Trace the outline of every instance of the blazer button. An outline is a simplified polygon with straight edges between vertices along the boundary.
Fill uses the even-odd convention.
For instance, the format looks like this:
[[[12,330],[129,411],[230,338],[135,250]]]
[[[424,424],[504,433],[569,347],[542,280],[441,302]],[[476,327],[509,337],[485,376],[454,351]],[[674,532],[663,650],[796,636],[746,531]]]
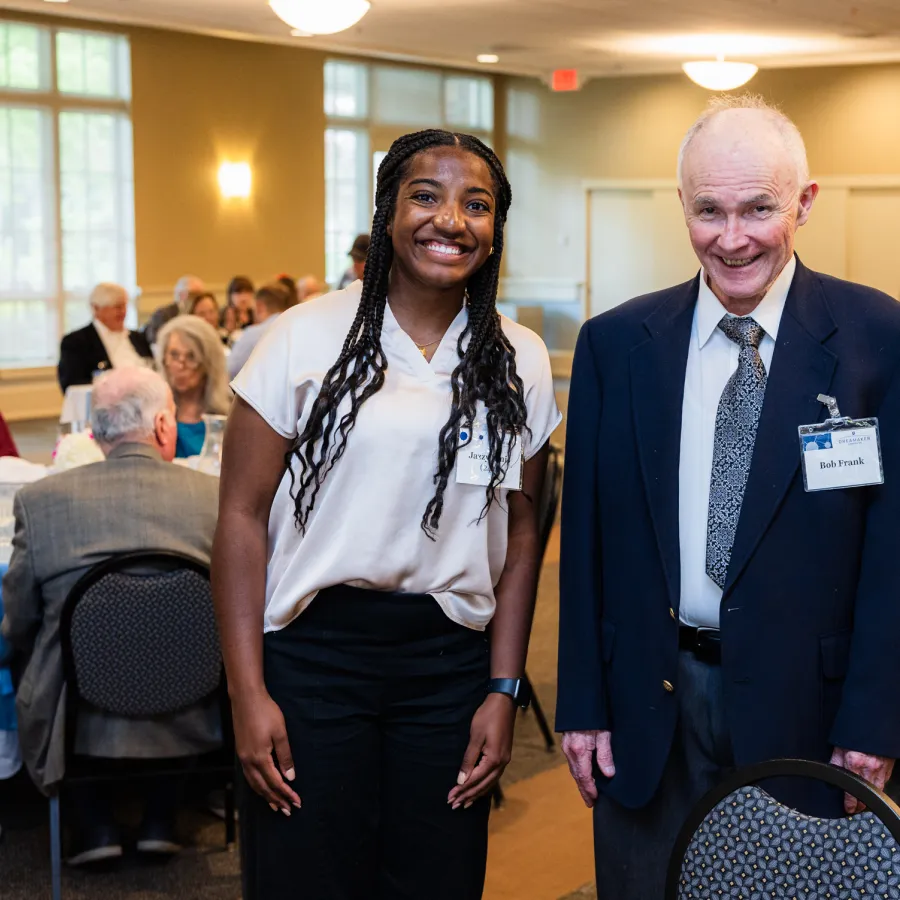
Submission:
[[[676,619],[676,615],[674,609],[670,607],[669,610],[670,617],[674,620]]]
[[[669,693],[673,693],[675,689],[672,683],[668,680],[664,680],[662,684],[665,691]]]

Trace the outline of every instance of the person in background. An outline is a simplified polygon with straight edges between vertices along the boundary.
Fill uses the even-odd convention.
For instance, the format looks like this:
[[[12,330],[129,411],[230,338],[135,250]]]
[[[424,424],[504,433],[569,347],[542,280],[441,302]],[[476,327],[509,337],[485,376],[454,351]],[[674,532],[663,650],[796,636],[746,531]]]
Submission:
[[[113,555],[137,551],[169,551],[185,554],[208,566],[217,515],[218,480],[173,464],[177,434],[173,396],[161,376],[147,369],[122,368],[100,377],[93,388],[92,430],[107,460],[50,476],[17,491],[14,502],[15,532],[12,557],[3,582],[4,615],[1,634],[12,648],[14,668],[22,673],[17,696],[18,731],[24,764],[38,788],[48,794],[65,775],[65,698],[59,630],[60,613],[73,586],[92,567]],[[217,703],[200,702],[174,715],[145,720],[117,718],[89,708],[79,710],[74,742],[75,754],[100,758],[105,767],[122,758],[146,760],[189,756],[215,749],[222,743]],[[122,842],[114,817],[112,789],[104,783],[88,783],[72,787],[66,814],[73,816],[73,843],[68,861],[75,866],[122,856]],[[179,782],[155,775],[139,782],[144,794],[143,818],[137,834],[137,850],[146,854],[171,854],[179,850],[174,828]]]
[[[228,372],[231,378],[235,377],[249,358],[253,350],[281,313],[293,305],[291,295],[280,281],[262,287],[256,292],[255,309],[256,324],[245,329],[234,345],[227,361]]]
[[[159,348],[165,377],[175,397],[177,425],[177,440],[175,456],[181,458],[198,455],[202,448],[206,431],[202,416],[206,414],[227,414],[231,404],[231,394],[227,382],[224,348],[215,329],[197,316],[179,316],[165,325],[159,335]]]
[[[0,414],[0,457],[7,456],[18,457],[19,455],[17,448],[12,435],[1,413]]]
[[[234,306],[226,305],[221,311],[219,324],[220,330],[226,338],[226,343],[231,343],[240,333],[237,323],[237,312]]]
[[[338,290],[342,290],[354,281],[363,279],[370,242],[370,234],[361,234],[356,237],[348,254],[351,260],[351,265],[342,276],[338,285]]]
[[[327,284],[316,276],[311,274],[303,277],[297,282],[297,286],[300,302],[305,302],[326,293],[329,289]]]
[[[93,316],[92,323],[63,337],[60,348],[60,357],[58,365],[58,380],[63,393],[71,385],[91,384],[95,371],[130,366],[152,365],[152,352],[144,334],[129,331],[125,326],[128,304],[128,294],[125,288],[117,284],[104,282],[99,284],[92,290],[89,300]]]
[[[189,303],[189,314],[195,315],[208,322],[218,332],[221,342],[226,346],[229,342],[229,332],[219,324],[222,316],[214,294],[210,292],[204,292],[199,294],[192,294]]]
[[[199,317],[208,323],[214,328],[218,330],[219,326],[220,314],[218,304],[213,293],[209,292],[196,293],[191,295],[188,302],[188,313]]]
[[[234,310],[235,318],[235,327],[230,331],[239,330],[250,325],[254,324],[254,286],[251,280],[244,276],[234,276],[226,288],[227,306]]]
[[[151,316],[144,329],[144,334],[148,343],[152,345],[157,343],[160,330],[168,321],[179,315],[187,313],[191,295],[205,292],[205,285],[201,279],[192,275],[183,275],[176,283],[174,290],[172,303],[157,309]]]
[[[298,304],[301,299],[296,281],[290,276],[286,274],[280,274],[275,280],[276,283],[280,284],[287,290],[290,297],[290,306],[294,306]],[[256,298],[258,302],[258,293]]]

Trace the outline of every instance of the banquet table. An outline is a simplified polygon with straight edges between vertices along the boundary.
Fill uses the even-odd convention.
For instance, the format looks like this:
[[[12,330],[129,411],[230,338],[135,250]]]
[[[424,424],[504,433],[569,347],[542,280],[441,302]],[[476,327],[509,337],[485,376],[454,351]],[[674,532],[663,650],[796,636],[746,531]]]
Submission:
[[[15,703],[15,694],[11,674],[8,668],[0,667],[0,779],[8,778],[15,774],[21,766],[21,761],[16,724]],[[8,568],[7,564],[0,563],[0,622],[3,616],[2,591],[2,578]],[[0,634],[0,658],[7,651],[7,645]]]

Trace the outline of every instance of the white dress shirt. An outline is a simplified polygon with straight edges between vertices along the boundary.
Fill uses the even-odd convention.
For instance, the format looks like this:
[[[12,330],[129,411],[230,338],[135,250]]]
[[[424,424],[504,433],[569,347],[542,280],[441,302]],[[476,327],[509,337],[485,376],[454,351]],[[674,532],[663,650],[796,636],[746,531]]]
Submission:
[[[120,368],[132,366],[145,366],[146,362],[135,349],[129,338],[130,333],[128,329],[117,332],[112,331],[95,318],[93,324],[99,335],[109,357],[112,368]]]
[[[708,285],[705,272],[701,271],[700,289],[693,320],[685,379],[680,450],[679,483],[679,525],[681,574],[680,621],[686,625],[718,628],[722,591],[706,574],[707,524],[716,417],[721,394],[738,365],[739,347],[718,328],[718,324],[728,313]],[[779,325],[796,268],[796,261],[793,256],[751,317],[766,331],[758,349],[766,371],[770,371]]]

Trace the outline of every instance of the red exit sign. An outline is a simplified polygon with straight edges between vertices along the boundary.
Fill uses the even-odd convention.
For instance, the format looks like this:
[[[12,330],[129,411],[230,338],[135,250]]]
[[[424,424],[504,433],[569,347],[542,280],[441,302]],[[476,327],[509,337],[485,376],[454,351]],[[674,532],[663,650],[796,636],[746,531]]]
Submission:
[[[552,75],[551,87],[555,91],[576,91],[580,88],[577,70],[573,69],[560,69],[554,71]]]

